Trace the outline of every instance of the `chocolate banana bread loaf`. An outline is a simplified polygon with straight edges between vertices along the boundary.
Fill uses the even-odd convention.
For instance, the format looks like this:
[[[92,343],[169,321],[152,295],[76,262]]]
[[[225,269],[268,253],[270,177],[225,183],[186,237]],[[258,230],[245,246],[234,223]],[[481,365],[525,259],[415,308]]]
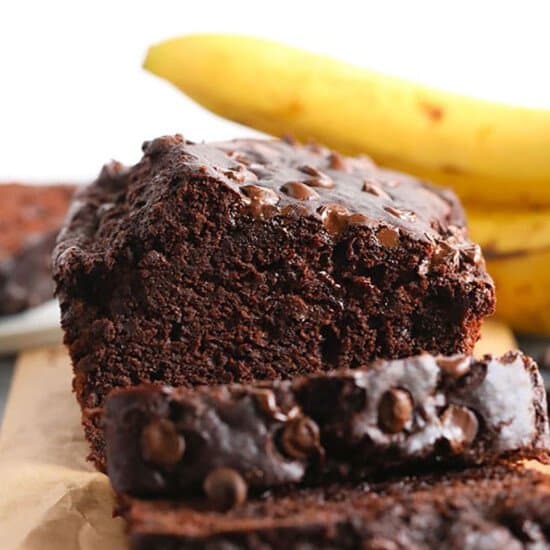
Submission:
[[[104,443],[99,418],[104,399],[111,389],[149,382],[188,386],[291,377],[338,368],[357,368],[375,357],[393,358],[413,355],[423,350],[446,354],[471,351],[479,333],[480,322],[494,310],[494,288],[477,246],[467,239],[462,209],[454,195],[404,175],[376,168],[367,158],[347,159],[315,145],[303,146],[275,140],[244,140],[199,145],[172,135],[144,144],[144,159],[129,170],[116,163],[106,167],[96,182],[80,193],[54,254],[54,271],[62,312],[62,323],[75,371],[74,387],[84,412],[85,429],[93,448],[91,456],[101,467]]]
[[[329,485],[317,488],[290,489],[268,492],[258,498],[242,502],[230,510],[221,511],[202,501],[149,501],[121,497],[121,513],[127,520],[131,546],[134,550],[241,549],[316,549],[421,550],[441,548],[468,550],[508,550],[550,548],[550,475],[511,465],[497,465],[489,467],[474,468],[459,472],[411,477],[388,483],[353,485]]]
[[[502,357],[477,360],[467,356],[435,357],[426,354],[402,360],[380,361],[363,368],[312,375],[290,381],[265,382],[247,386],[237,385],[174,389],[149,386],[114,391],[106,400],[105,411],[108,473],[115,491],[141,496],[168,495],[182,497],[199,494],[220,469],[232,469],[252,493],[290,483],[311,483],[352,476],[356,479],[397,466],[411,468],[413,464],[428,461],[433,464],[460,458],[461,463],[489,463],[506,453],[524,457],[550,448],[545,388],[535,363],[518,352],[510,352]]]

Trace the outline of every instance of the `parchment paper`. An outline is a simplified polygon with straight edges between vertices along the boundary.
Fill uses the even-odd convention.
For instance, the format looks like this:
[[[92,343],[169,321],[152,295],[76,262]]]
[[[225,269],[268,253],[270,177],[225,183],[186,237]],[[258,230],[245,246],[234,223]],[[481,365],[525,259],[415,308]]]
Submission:
[[[114,499],[106,476],[95,471],[85,458],[88,452],[80,424],[80,413],[71,389],[71,367],[66,351],[61,347],[27,352],[19,358],[8,401],[0,438],[0,549],[51,550],[118,550],[126,548],[122,519],[112,519]]]
[[[0,550],[119,550],[126,547],[122,519],[112,519],[114,499],[106,476],[95,471],[85,458],[88,452],[80,424],[80,412],[71,389],[71,367],[66,351],[61,347],[26,352],[19,358],[6,409],[4,421],[0,435]],[[490,350],[495,353],[501,353],[516,346],[510,331],[502,325],[491,323],[486,325],[477,355]]]

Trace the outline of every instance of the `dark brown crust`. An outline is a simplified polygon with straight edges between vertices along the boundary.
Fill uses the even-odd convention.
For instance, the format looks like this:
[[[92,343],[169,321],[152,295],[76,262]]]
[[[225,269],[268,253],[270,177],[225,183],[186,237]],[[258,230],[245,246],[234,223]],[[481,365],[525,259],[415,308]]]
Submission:
[[[272,548],[332,548],[398,549],[459,548],[465,550],[494,549],[547,548],[550,543],[550,478],[543,474],[510,465],[498,465],[459,472],[418,476],[380,484],[347,486],[326,486],[321,488],[279,491],[248,502],[228,512],[220,513],[208,508],[206,503],[198,501],[144,501],[121,497],[121,513],[127,519],[131,545],[135,550],[221,548],[241,549]]]
[[[79,194],[54,254],[54,271],[62,312],[62,322],[75,370],[74,386],[84,414],[87,435],[93,444],[92,458],[103,467],[103,441],[97,413],[110,389],[152,382],[187,386],[282,378],[339,368],[356,368],[375,357],[405,357],[426,350],[436,353],[472,352],[482,319],[494,310],[494,289],[476,246],[466,239],[462,212],[455,197],[406,176],[382,171],[366,160],[338,159],[324,148],[294,146],[278,141],[241,141],[196,146],[175,135],[146,143],[144,159],[129,171],[114,163],[105,169],[96,183]],[[316,193],[313,200],[299,200],[300,185],[288,194],[280,188],[296,180]]]
[[[403,360],[381,361],[366,368],[248,386],[241,385],[175,389],[149,386],[115,391],[107,398],[105,409],[108,474],[116,491],[136,495],[168,495],[184,497],[200,492],[208,474],[219,467],[234,469],[245,480],[251,492],[291,483],[314,483],[341,476],[359,478],[394,467],[429,462],[489,463],[504,455],[532,456],[550,447],[544,385],[534,362],[519,352],[511,352],[499,359],[488,357],[481,361],[465,356],[435,358],[427,354]],[[385,405],[385,397],[399,396]],[[404,413],[406,417],[401,419],[391,416]]]

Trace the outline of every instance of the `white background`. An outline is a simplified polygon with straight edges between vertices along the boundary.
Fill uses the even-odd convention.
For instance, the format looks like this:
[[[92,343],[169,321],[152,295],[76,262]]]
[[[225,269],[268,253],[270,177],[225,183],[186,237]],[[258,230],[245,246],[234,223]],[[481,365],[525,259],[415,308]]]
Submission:
[[[186,1],[42,1],[0,0],[0,180],[89,180],[110,157],[132,163],[139,158],[141,141],[163,134],[180,132],[193,140],[227,138],[252,133],[248,129],[226,122],[198,107],[166,83],[144,72],[140,67],[148,44],[176,35],[200,31],[234,32],[274,38],[393,74],[401,75],[445,88],[507,102],[550,108],[550,1],[535,2],[444,2],[405,1],[401,2],[267,0]]]

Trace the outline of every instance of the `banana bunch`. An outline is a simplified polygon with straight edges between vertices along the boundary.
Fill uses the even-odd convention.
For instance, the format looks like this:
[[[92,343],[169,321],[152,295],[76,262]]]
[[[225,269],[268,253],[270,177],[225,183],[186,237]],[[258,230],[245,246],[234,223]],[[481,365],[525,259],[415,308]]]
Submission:
[[[487,263],[487,267],[495,282],[497,291],[497,315],[517,330],[530,333],[550,335],[550,209],[537,211],[490,211],[477,209],[473,207],[468,209],[470,236],[482,246]]]
[[[266,40],[227,35],[199,34],[172,39],[151,47],[144,63],[148,70],[174,84],[197,102],[221,116],[278,136],[290,134],[301,140],[313,139],[346,154],[366,153],[380,163],[454,188],[468,207],[473,235],[489,253],[489,270],[497,281],[498,313],[519,329],[550,334],[550,284],[550,110],[513,107],[449,93],[377,73]],[[523,212],[512,213],[520,204]]]

